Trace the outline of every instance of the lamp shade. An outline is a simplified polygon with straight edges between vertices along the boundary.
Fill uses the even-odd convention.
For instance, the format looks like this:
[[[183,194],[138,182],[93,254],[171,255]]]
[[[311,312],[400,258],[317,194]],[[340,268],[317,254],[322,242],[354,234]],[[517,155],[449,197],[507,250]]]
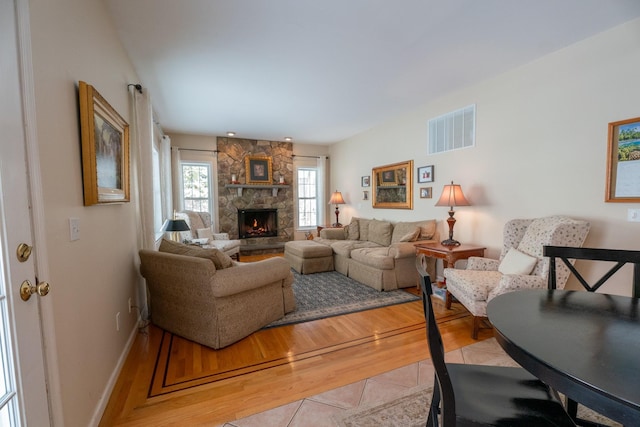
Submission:
[[[453,183],[453,180],[450,185],[445,185],[441,196],[435,205],[436,206],[447,206],[451,207],[458,206],[469,206],[470,204],[464,195],[461,189],[461,186]]]
[[[185,220],[180,219],[174,220],[176,219],[169,219],[164,222],[162,229],[163,232],[177,232],[186,231],[190,230],[190,229]]]
[[[345,202],[341,192],[340,192],[336,190],[332,195],[330,199],[329,204],[335,205],[344,204],[345,204]]]

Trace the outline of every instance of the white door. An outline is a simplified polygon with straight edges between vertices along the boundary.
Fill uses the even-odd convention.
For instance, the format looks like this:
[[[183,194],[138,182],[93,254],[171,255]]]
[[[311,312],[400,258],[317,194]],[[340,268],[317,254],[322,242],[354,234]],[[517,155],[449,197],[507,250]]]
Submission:
[[[18,0],[0,0],[0,205],[0,426],[45,426],[50,424],[46,388],[39,304],[40,297],[37,293],[24,302],[20,296],[20,286],[23,281],[29,281],[33,286],[37,285],[34,259],[38,250],[33,240],[32,223],[30,209],[23,108],[23,96],[20,75],[16,5]],[[31,255],[25,261],[20,261],[17,250],[21,242],[33,248]]]

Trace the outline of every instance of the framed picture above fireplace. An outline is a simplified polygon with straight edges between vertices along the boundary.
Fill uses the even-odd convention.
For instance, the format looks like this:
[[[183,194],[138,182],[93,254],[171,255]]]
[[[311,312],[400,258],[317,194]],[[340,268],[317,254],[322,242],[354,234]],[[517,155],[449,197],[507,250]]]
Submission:
[[[246,156],[245,161],[246,183],[249,184],[261,184],[272,185],[272,162],[271,157],[265,156]]]

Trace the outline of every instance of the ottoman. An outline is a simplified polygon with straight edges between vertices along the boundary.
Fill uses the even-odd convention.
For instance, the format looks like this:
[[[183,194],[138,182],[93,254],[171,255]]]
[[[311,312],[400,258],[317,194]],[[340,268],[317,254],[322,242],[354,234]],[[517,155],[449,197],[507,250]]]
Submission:
[[[285,245],[284,256],[294,270],[301,274],[307,274],[330,271],[334,270],[332,249],[328,246],[311,240],[297,240],[286,242]]]

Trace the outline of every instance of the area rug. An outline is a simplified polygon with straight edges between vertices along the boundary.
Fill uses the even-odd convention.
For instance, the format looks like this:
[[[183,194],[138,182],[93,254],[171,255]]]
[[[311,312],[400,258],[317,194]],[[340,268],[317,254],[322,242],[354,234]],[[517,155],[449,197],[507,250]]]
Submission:
[[[427,410],[432,394],[432,387],[423,385],[412,388],[399,397],[383,404],[366,407],[360,407],[346,411],[335,418],[337,425],[341,427],[405,427],[424,426],[427,418]],[[578,409],[578,418],[600,424],[604,426],[622,427],[622,425],[603,416],[579,404]]]
[[[349,278],[335,271],[303,275],[292,270],[294,275],[294,282],[293,286],[296,302],[296,310],[283,318],[266,326],[268,328],[310,321],[350,313],[419,300],[417,296],[402,290],[395,290],[382,292]]]

